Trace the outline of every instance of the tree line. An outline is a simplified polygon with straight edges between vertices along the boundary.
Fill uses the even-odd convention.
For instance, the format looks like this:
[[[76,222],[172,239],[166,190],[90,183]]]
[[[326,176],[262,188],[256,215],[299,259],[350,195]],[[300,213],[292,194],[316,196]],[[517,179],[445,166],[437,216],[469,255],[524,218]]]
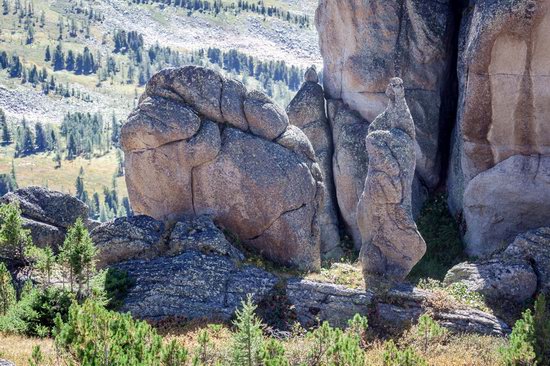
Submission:
[[[222,12],[229,13],[237,15],[241,12],[252,12],[267,17],[275,17],[284,21],[299,25],[301,27],[310,27],[310,18],[308,15],[296,14],[286,10],[273,6],[266,6],[264,0],[256,1],[246,1],[240,0],[236,3],[231,1],[225,3],[221,0],[215,0],[211,1],[207,0],[131,0],[136,4],[143,4],[158,3],[164,6],[170,6],[187,9],[189,16],[194,12],[209,13],[216,15]]]

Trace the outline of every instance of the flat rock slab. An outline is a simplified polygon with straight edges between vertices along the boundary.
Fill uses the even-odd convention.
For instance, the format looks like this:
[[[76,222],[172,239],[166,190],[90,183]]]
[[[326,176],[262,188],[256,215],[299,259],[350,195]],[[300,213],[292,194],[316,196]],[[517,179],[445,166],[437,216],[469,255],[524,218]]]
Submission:
[[[277,285],[278,279],[273,275],[255,267],[249,266],[238,267],[233,260],[228,257],[208,255],[195,251],[188,251],[180,255],[173,257],[161,257],[150,260],[139,260],[126,262],[115,265],[118,269],[127,271],[130,276],[135,280],[135,286],[130,290],[121,311],[128,311],[139,318],[158,320],[174,317],[191,319],[202,318],[225,320],[229,320],[249,293],[257,303]]]

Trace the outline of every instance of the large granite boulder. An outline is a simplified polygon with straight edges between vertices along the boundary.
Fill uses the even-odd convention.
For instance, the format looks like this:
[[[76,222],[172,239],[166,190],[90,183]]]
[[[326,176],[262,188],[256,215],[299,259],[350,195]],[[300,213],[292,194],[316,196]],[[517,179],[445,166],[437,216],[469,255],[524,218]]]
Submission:
[[[31,186],[8,193],[0,198],[0,204],[17,202],[22,212],[23,226],[31,231],[31,235],[34,244],[40,247],[50,247],[57,249],[63,242],[67,229],[80,217],[90,228],[94,225],[88,220],[88,215],[89,209],[83,202],[70,195],[36,186]]]
[[[514,155],[493,167],[479,174],[471,180],[465,191],[463,203],[463,216],[466,223],[466,230],[464,237],[467,246],[466,250],[468,254],[479,257],[486,256],[503,249],[519,234],[526,231],[550,224],[550,156],[545,156],[536,155],[532,156]]]
[[[130,312],[136,317],[154,320],[160,320],[173,317],[190,319],[205,318],[212,320],[229,320],[248,294],[253,295],[253,299],[258,302],[272,290],[277,283],[276,277],[260,269],[248,265],[240,266],[229,257],[189,250],[175,256],[163,256],[150,260],[136,260],[120,263],[115,268],[126,271],[135,282],[135,286],[130,289],[121,310]]]
[[[287,108],[290,124],[300,128],[311,142],[323,174],[325,188],[323,204],[319,217],[321,229],[321,249],[323,257],[330,258],[338,258],[343,253],[340,245],[338,211],[333,176],[332,162],[333,148],[332,131],[326,113],[324,93],[322,86],[318,84],[318,77],[315,67],[311,67],[305,74],[306,80]]]
[[[521,304],[533,297],[537,290],[537,275],[528,261],[520,258],[511,258],[499,257],[477,262],[467,262],[459,264],[450,269],[445,278],[444,283],[448,285],[454,283],[460,282],[465,284],[470,291],[474,291],[483,295],[486,299],[494,304],[505,301]]]
[[[279,282],[275,276],[255,267],[243,264],[244,255],[228,242],[221,230],[207,216],[189,217],[169,226],[150,217],[139,216],[130,218],[119,219],[103,224],[92,231],[91,235],[98,248],[98,256],[101,266],[126,271],[134,284],[130,289],[122,307],[122,311],[129,311],[136,317],[154,320],[160,320],[170,318],[207,318],[211,320],[229,320],[248,294],[253,295],[255,301],[261,301],[274,287]]]
[[[136,259],[150,259],[158,256],[164,250],[163,237],[165,229],[165,225],[161,222],[146,216],[134,216],[128,217],[118,218],[113,221],[107,222],[100,225],[91,231],[90,235],[98,251],[96,258],[98,267],[103,268],[115,263],[125,260]]]
[[[319,32],[321,52],[324,60],[324,70],[323,77],[326,95],[330,99],[343,100],[351,109],[359,112],[364,119],[371,122],[385,109],[387,99],[384,93],[388,80],[394,76],[403,77],[407,92],[407,98],[417,129],[417,169],[424,184],[433,189],[439,181],[441,164],[440,147],[440,136],[451,115],[452,106],[451,67],[453,55],[452,41],[455,27],[452,1],[426,0],[403,1],[399,0],[320,0],[316,16],[316,24]]]
[[[322,283],[301,279],[291,279],[287,281],[286,290],[286,295],[301,325],[307,328],[314,327],[325,321],[336,327],[346,327],[348,320],[353,318],[357,314],[364,316],[368,316],[370,307],[374,298],[372,292],[363,290],[351,289],[344,286],[327,283]]]
[[[333,171],[337,202],[345,229],[352,237],[357,250],[361,249],[361,236],[357,223],[357,206],[363,190],[368,168],[368,157],[365,145],[365,139],[368,133],[369,123],[356,112],[352,110],[341,100],[327,100],[328,114],[333,130],[334,151],[333,158]]]
[[[324,190],[321,171],[315,160],[315,153],[306,135],[294,126],[289,126],[287,113],[263,93],[256,91],[248,92],[239,82],[227,80],[216,71],[191,66],[178,69],[164,69],[150,80],[137,108],[123,127],[121,139],[126,161],[126,179],[131,203],[135,212],[165,221],[176,221],[188,215],[208,214],[220,225],[239,236],[246,247],[277,263],[306,270],[317,270],[320,266],[320,239],[318,218]]]
[[[369,133],[366,139],[366,145],[369,157],[368,172],[363,193],[358,204],[358,225],[362,239],[360,258],[367,288],[389,281],[390,283],[402,281],[423,256],[426,250],[426,244],[418,231],[412,215],[412,187],[415,171],[415,154],[414,150],[415,132],[414,123],[406,102],[402,79],[392,78],[386,90],[390,101],[387,108],[369,127]]]
[[[459,97],[456,127],[453,138],[453,149],[449,172],[449,206],[458,216],[464,211],[468,251],[475,255],[491,253],[502,248],[515,234],[541,225],[541,217],[550,223],[550,211],[543,201],[547,202],[550,194],[550,171],[546,161],[550,153],[550,131],[547,127],[550,122],[550,89],[547,84],[550,66],[550,3],[546,0],[522,0],[511,2],[484,0],[478,0],[466,10],[461,27],[458,67],[459,81]],[[530,178],[522,178],[522,174],[527,174]]]
[[[550,295],[550,227],[543,227],[519,235],[504,252],[504,255],[515,258],[521,258],[529,262],[532,266],[538,278],[538,286],[537,290],[546,294],[547,296]]]

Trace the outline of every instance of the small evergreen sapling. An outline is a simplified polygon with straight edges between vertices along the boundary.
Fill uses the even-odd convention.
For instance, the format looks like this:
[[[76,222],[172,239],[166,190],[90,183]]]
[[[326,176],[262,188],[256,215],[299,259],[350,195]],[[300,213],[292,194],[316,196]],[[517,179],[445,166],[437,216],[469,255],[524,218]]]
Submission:
[[[256,306],[249,294],[246,300],[242,302],[242,309],[236,310],[236,319],[234,325],[236,329],[233,336],[232,359],[232,364],[236,366],[254,366],[259,365],[260,359],[260,352],[264,340],[262,330],[262,324],[255,314]]]
[[[16,302],[16,295],[12,280],[11,274],[10,273],[3,262],[0,262],[0,315],[5,315],[8,311]]]
[[[22,263],[26,262],[25,252],[28,247],[32,246],[32,241],[29,230],[23,228],[23,221],[21,215],[21,211],[17,203],[8,203],[0,206],[0,253],[8,258]]]

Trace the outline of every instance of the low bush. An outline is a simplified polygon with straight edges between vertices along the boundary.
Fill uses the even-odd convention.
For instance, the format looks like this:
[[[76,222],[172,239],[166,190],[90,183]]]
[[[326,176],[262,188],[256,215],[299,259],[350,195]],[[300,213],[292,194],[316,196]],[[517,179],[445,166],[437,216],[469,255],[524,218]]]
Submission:
[[[70,307],[67,321],[63,321],[59,315],[55,320],[55,339],[56,345],[64,354],[64,358],[82,366],[95,365],[137,365],[160,366],[179,366],[185,363],[188,357],[187,351],[176,342],[166,343],[147,322],[134,320],[129,314],[122,314],[105,309],[101,304],[91,300],[86,300],[82,306],[75,303]]]
[[[517,321],[514,326],[510,337],[509,344],[501,350],[504,362],[508,366],[518,366],[529,365],[546,366],[550,365],[550,315],[544,295],[540,295],[535,303],[534,312],[528,309],[523,313],[522,318]]]
[[[9,333],[20,334],[24,334],[28,336],[37,336],[42,337],[49,336],[54,326],[54,320],[58,315],[63,319],[67,318],[69,308],[75,299],[75,295],[66,290],[58,288],[37,289],[32,287],[23,291],[19,301],[11,307],[5,315],[0,318],[0,331]]]

